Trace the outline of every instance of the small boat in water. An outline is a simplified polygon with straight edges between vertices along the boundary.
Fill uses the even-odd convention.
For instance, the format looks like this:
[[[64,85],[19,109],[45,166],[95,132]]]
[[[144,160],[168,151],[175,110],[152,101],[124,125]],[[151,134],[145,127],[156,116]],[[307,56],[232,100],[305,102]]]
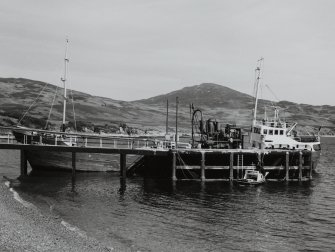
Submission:
[[[268,174],[268,172],[264,174],[260,171],[256,170],[246,170],[243,179],[240,179],[236,180],[236,183],[240,185],[259,185],[265,183],[266,179],[266,177]]]

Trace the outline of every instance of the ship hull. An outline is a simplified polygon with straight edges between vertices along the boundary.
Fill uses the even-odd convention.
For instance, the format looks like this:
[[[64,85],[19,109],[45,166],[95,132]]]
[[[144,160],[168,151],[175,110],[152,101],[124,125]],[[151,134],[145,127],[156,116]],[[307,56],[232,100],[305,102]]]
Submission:
[[[42,151],[28,150],[24,152],[32,170],[48,171],[55,170],[72,171],[72,153],[70,152]],[[75,156],[76,171],[105,172],[120,171],[120,155],[116,154],[92,153],[81,153],[77,152]],[[13,132],[17,142],[28,144],[35,144],[65,146],[69,146],[69,140],[67,144],[60,138],[49,137],[30,134],[22,130]],[[133,163],[140,156],[134,155],[127,155],[126,160],[127,166]],[[99,143],[91,142],[89,143],[93,146],[99,146]]]
[[[41,170],[45,171],[50,170],[72,170],[72,153],[68,152],[39,151],[26,151],[26,156],[28,161],[30,165],[33,170]],[[108,172],[106,171],[120,171],[120,160],[119,155],[110,154],[90,153],[76,153],[76,170],[79,171]],[[135,159],[133,155],[132,157],[128,157],[128,162],[130,162],[130,159]]]
[[[72,171],[72,153],[68,152],[39,151],[35,151],[27,150],[26,155],[27,159],[33,170],[39,170],[44,171],[53,170],[57,170]],[[104,172],[115,172],[120,170],[120,155],[112,154],[90,153],[76,153],[76,158],[75,162],[77,171]],[[127,165],[129,165],[136,160],[137,156],[133,155],[127,155]]]

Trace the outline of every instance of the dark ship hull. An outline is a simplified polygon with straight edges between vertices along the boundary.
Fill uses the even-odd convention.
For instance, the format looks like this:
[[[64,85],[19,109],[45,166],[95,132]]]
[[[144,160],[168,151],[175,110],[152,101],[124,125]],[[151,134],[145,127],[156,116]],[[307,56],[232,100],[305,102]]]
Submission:
[[[72,171],[72,153],[68,152],[43,151],[27,150],[25,154],[28,161],[33,171],[34,170],[39,170],[43,171],[54,170]],[[114,154],[92,153],[76,153],[76,170],[79,171],[102,172],[107,172],[120,171],[120,155]],[[13,133],[17,142],[24,144],[54,145],[61,146],[66,146],[83,145],[83,143],[79,143],[77,138],[68,138],[65,140],[60,134],[56,135],[31,133],[31,131],[14,130]],[[134,155],[127,155],[127,165],[131,164],[139,157]],[[91,143],[89,144],[98,146],[99,142]]]

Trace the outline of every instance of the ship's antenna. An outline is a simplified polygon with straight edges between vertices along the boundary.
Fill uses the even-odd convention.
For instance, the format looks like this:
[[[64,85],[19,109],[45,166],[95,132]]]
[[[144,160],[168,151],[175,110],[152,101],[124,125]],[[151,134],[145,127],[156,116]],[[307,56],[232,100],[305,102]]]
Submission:
[[[62,129],[61,129],[64,133],[65,131],[65,126],[66,108],[67,92],[66,87],[67,75],[67,71],[69,59],[67,54],[68,52],[68,45],[69,41],[67,37],[66,39],[66,46],[65,50],[64,65],[64,74],[62,78],[61,76],[61,81],[63,82],[64,92],[63,110],[63,114]]]
[[[258,62],[257,66],[255,70],[256,74],[255,85],[255,105],[253,119],[253,125],[255,125],[256,121],[257,111],[259,91],[259,87],[261,76],[261,69],[264,59],[263,57],[256,62]]]

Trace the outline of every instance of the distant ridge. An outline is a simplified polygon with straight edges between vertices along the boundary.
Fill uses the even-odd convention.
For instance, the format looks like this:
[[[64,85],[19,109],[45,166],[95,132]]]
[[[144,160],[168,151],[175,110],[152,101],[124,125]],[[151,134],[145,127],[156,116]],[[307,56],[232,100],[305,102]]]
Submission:
[[[152,104],[165,103],[167,99],[174,102],[176,96],[178,96],[181,104],[190,104],[192,103],[201,106],[217,107],[218,106],[226,106],[232,109],[236,104],[237,100],[240,108],[249,108],[250,105],[253,104],[253,97],[249,95],[239,92],[227,87],[220,85],[212,83],[201,83],[203,84],[193,86],[185,87],[179,90],[174,91],[169,93],[153,97],[136,101],[147,104]]]
[[[205,118],[213,118],[226,123],[235,123],[239,125],[250,126],[253,104],[253,97],[224,86],[212,83],[204,83],[199,85],[186,87],[172,92],[145,99],[129,102],[95,96],[73,90],[76,119],[84,125],[95,130],[108,128],[115,129],[124,124],[143,129],[157,129],[164,132],[165,128],[166,99],[170,101],[170,111],[174,110],[175,97],[178,96],[180,102],[179,116],[180,128],[186,132],[191,130],[189,104],[193,103],[195,107],[200,107]],[[0,78],[0,125],[11,125],[16,124],[18,119],[27,108],[36,98],[38,94],[47,83],[38,81],[21,78]],[[324,134],[333,134],[335,122],[335,107],[327,105],[319,106],[314,106],[306,104],[298,104],[287,101],[281,101],[275,104],[284,109],[280,116],[290,121],[296,121],[301,125],[305,125],[311,133],[322,125]],[[29,126],[44,127],[52,100],[57,86],[48,84],[39,98],[37,103],[27,115],[28,119],[22,122]],[[61,121],[62,105],[62,92],[60,87],[58,93],[50,120],[54,128]],[[264,105],[272,103],[260,100],[259,115],[263,114]],[[170,128],[174,129],[174,113],[170,112]],[[67,119],[73,121],[72,109],[68,109]]]

